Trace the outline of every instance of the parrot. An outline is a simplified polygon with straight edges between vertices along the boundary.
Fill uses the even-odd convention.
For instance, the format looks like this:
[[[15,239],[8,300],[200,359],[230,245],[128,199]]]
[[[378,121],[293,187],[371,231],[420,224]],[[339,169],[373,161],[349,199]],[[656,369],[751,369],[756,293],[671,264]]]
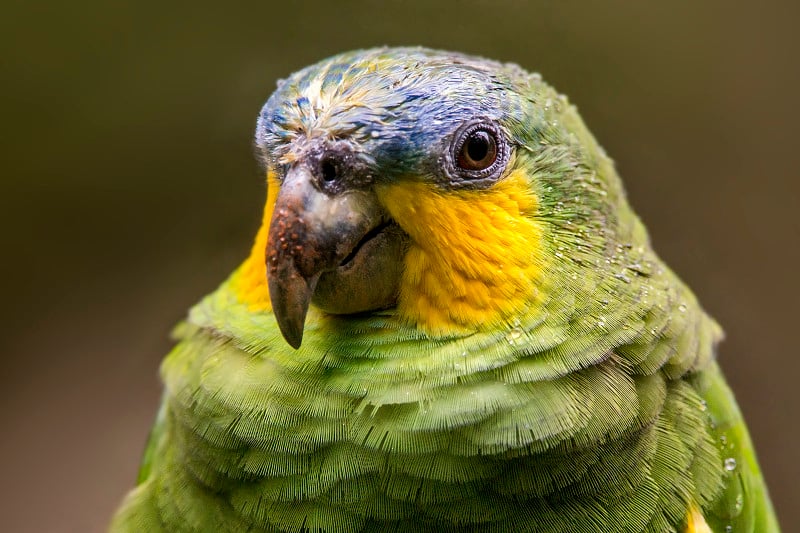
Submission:
[[[266,185],[265,209],[250,253],[221,286],[196,304],[174,331],[175,345],[159,367],[165,392],[146,446],[136,485],[126,496],[109,523],[112,532],[592,532],[771,533],[780,529],[744,419],[716,359],[723,331],[687,286],[656,255],[645,226],[631,208],[613,161],[595,140],[572,103],[536,75],[514,64],[420,47],[384,47],[340,53],[282,79],[257,116],[254,146]]]

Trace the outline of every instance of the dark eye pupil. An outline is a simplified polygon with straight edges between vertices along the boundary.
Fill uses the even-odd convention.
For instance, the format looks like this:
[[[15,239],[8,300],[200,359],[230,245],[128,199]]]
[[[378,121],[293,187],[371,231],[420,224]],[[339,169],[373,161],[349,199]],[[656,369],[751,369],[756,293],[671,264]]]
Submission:
[[[477,132],[468,139],[466,148],[468,157],[475,161],[481,161],[487,156],[489,149],[489,145],[490,141],[487,132]]]
[[[470,133],[463,143],[458,155],[458,164],[460,168],[467,170],[483,170],[491,166],[497,160],[497,145],[494,136],[489,132],[482,130],[478,130]]]

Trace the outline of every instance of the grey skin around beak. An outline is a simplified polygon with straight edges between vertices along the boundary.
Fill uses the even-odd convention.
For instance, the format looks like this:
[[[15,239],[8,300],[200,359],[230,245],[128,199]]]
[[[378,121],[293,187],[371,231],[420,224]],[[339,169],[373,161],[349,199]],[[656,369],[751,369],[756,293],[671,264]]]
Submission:
[[[348,184],[347,172],[335,172],[321,165],[301,162],[294,165],[285,175],[278,194],[270,225],[266,256],[268,286],[274,314],[285,340],[296,349],[302,342],[305,319],[311,302],[328,313],[347,314],[385,308],[395,304],[406,245],[406,236],[391,220],[380,205],[370,183]]]

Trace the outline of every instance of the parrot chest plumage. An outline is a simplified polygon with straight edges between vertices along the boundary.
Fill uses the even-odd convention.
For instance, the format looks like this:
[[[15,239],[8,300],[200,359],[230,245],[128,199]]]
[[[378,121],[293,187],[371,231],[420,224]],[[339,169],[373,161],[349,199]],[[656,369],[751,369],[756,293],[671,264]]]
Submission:
[[[269,315],[256,318],[225,287],[193,311],[186,337],[165,361],[162,371],[168,392],[166,431],[172,444],[162,457],[161,497],[177,498],[165,522],[189,524],[192,516],[199,531],[211,517],[226,531],[259,526],[265,531],[324,531],[418,530],[405,522],[453,531],[610,531],[613,523],[637,524],[633,531],[662,531],[683,519],[685,501],[714,498],[722,483],[721,459],[709,433],[701,397],[691,384],[666,379],[662,374],[630,375],[623,357],[586,343],[586,368],[566,370],[563,337],[537,323],[501,332],[452,339],[432,347],[413,330],[387,334],[392,315],[361,321],[311,315],[306,344],[297,352],[285,348]],[[683,476],[694,469],[700,483]]]

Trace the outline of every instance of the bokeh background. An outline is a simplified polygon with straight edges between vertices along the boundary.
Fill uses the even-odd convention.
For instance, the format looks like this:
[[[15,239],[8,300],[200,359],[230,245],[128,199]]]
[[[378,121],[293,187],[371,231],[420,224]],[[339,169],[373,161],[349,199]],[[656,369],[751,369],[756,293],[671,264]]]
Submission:
[[[798,333],[800,205],[799,88],[798,2],[469,1],[259,2],[223,7],[221,2],[199,0],[189,3],[143,1],[5,2],[0,19],[0,94],[1,124],[0,265],[0,410],[0,530],[12,532],[102,532],[115,505],[133,482],[141,450],[159,398],[158,363],[170,346],[169,331],[194,301],[211,289],[245,256],[259,219],[265,185],[252,155],[251,137],[256,114],[281,77],[323,57],[347,49],[380,45],[418,44],[485,55],[536,70],[574,101],[625,177],[632,203],[648,224],[658,251],[690,284],[729,333],[719,355],[749,423],[785,531],[799,531]]]

